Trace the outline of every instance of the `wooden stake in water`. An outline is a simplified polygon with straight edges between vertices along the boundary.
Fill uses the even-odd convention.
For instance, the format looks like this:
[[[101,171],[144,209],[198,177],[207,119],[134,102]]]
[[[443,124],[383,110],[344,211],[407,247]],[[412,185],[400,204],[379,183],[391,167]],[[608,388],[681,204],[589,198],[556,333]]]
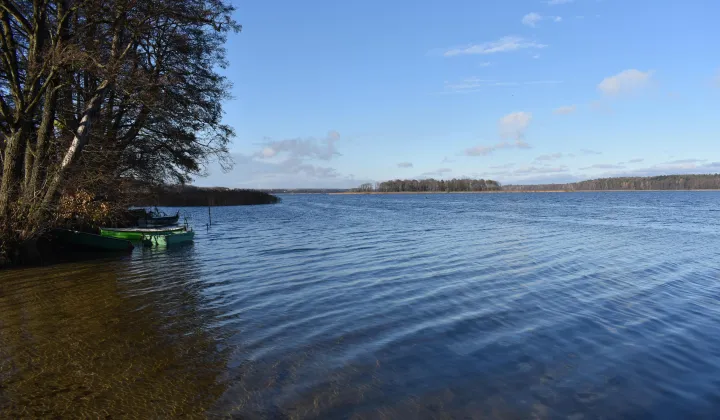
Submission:
[[[209,220],[207,225],[209,230],[210,225],[212,224],[211,211],[211,207],[209,204],[208,209],[208,220]]]

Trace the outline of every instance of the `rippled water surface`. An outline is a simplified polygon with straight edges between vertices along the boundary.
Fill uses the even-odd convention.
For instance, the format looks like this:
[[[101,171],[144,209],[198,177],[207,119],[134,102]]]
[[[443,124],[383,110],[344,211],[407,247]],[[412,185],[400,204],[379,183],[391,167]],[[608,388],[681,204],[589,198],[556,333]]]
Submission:
[[[213,209],[213,226],[206,231],[207,208],[185,209],[198,231],[194,245],[164,251],[136,249],[131,256],[42,268],[0,272],[0,416],[86,416],[296,418],[714,418],[720,410],[720,192],[639,192],[633,193],[399,195],[365,196],[288,195],[280,205]]]

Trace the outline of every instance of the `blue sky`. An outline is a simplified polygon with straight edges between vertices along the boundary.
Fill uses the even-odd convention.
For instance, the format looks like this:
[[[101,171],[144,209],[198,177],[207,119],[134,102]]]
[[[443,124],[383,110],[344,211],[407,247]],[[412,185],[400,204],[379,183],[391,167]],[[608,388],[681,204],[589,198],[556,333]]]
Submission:
[[[662,1],[636,0],[378,1],[307,0],[309,1],[236,1],[236,17],[244,32],[230,37],[227,47],[230,66],[224,72],[233,84],[233,99],[225,104],[225,120],[238,132],[231,149],[236,163],[234,170],[224,174],[212,164],[209,176],[195,180],[198,185],[258,188],[305,187],[353,187],[363,182],[402,178],[483,177],[509,183],[563,182],[604,176],[720,172],[720,25],[720,2],[713,0]]]

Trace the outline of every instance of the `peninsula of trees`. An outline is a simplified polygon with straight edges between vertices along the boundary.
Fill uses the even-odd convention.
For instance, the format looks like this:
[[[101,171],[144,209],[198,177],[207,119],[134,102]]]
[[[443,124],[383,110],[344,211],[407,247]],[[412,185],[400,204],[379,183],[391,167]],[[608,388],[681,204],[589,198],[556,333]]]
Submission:
[[[264,192],[252,190],[233,189],[216,187],[212,188],[204,188],[186,185],[176,185],[148,186],[145,193],[136,195],[131,202],[134,206],[148,207],[155,206],[182,207],[203,206],[232,206],[266,204],[274,204],[280,201],[278,197]]]

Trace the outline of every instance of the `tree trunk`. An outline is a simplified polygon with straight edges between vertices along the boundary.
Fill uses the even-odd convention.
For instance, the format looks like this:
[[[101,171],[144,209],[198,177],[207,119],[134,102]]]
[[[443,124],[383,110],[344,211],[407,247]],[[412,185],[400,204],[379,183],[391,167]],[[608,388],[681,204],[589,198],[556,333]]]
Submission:
[[[109,81],[105,80],[98,88],[95,95],[91,98],[86,107],[78,128],[70,146],[65,154],[60,166],[47,188],[42,204],[42,208],[47,208],[51,202],[62,179],[70,166],[76,161],[89,139],[92,124],[98,114],[106,92],[110,85]]]
[[[14,132],[6,138],[7,142],[4,157],[2,176],[0,183],[0,220],[7,220],[9,207],[9,204],[14,198],[18,184],[17,173],[18,158],[21,151],[20,143],[24,141],[22,128]]]

